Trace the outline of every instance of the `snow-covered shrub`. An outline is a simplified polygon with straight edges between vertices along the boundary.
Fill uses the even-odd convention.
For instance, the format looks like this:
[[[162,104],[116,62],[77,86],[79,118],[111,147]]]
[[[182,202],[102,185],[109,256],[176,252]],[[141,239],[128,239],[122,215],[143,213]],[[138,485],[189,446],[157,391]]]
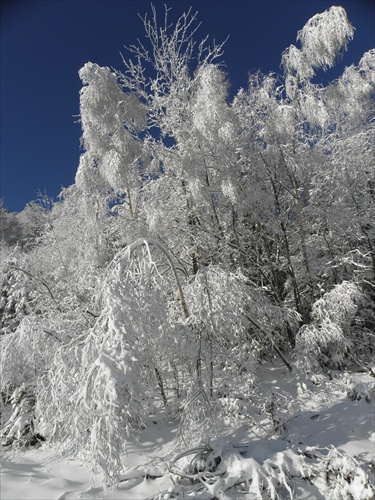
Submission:
[[[350,345],[344,336],[340,327],[328,320],[324,320],[320,325],[314,323],[302,326],[296,339],[296,349],[294,353],[295,362],[297,369],[308,373],[318,371],[323,366],[331,363],[339,367],[343,354]]]
[[[183,288],[189,311],[188,323],[195,338],[193,358],[198,367],[193,367],[193,384],[183,405],[183,412],[181,421],[183,434],[191,438],[190,442],[185,439],[192,446],[215,436],[225,420],[233,423],[250,418],[251,408],[260,402],[254,397],[254,382],[258,365],[266,347],[272,347],[278,340],[274,332],[282,320],[280,308],[273,306],[250,284],[239,270],[235,273],[223,270],[218,266],[204,266],[196,275],[194,279]],[[201,426],[200,438],[196,431]],[[212,420],[211,427],[208,419]]]
[[[206,377],[207,384],[211,384],[217,370],[226,374],[235,374],[243,372],[254,372],[259,357],[259,346],[254,338],[248,337],[249,322],[246,309],[250,300],[249,289],[245,279],[239,271],[235,274],[224,270],[217,266],[203,266],[192,282],[184,287],[184,292],[189,308],[189,322],[199,339],[197,345],[198,351],[196,355],[201,361],[202,367],[207,366]]]
[[[261,290],[256,287],[245,277],[239,268],[235,273],[218,266],[203,266],[192,281],[183,288],[189,306],[190,324],[195,325],[196,331],[201,332],[200,343],[202,347],[199,351],[204,355],[207,366],[214,352],[214,370],[219,370],[221,374],[220,382],[224,373],[226,377],[240,377],[246,374],[249,379],[255,373],[260,360],[267,353],[274,349],[280,354],[277,345],[284,340],[281,334],[287,322],[293,323],[297,315],[290,310],[273,304]]]
[[[375,490],[374,486],[370,483],[369,478],[355,458],[342,451],[332,447],[327,456],[321,464],[325,473],[325,476],[328,487],[326,491],[326,498],[334,500],[367,500],[374,497]]]
[[[1,391],[6,394],[10,394],[24,383],[28,385],[37,385],[37,380],[48,368],[53,357],[53,351],[56,346],[57,340],[52,338],[48,333],[44,332],[39,318],[31,315],[24,318],[15,331],[0,338],[0,363],[2,368],[1,379]]]
[[[250,426],[255,426],[254,417],[253,413],[259,413],[259,402],[255,396],[254,383],[254,373],[243,373],[241,376],[242,383],[239,387],[239,378],[229,377],[225,378],[221,383],[217,380],[217,389],[215,393],[221,406],[221,413],[226,423],[233,425],[241,425],[246,424]]]
[[[14,332],[24,317],[31,313],[33,304],[36,298],[35,289],[32,282],[28,276],[19,269],[13,266],[18,264],[15,255],[19,254],[21,250],[16,248],[2,266],[2,277],[0,283],[0,333],[5,334]]]
[[[359,401],[363,398],[366,402],[370,403],[370,399],[375,396],[375,381],[367,382],[361,378],[352,376],[347,373],[345,373],[342,378],[341,381],[347,394],[349,398],[355,401]]]
[[[286,428],[285,424],[282,420],[281,414],[283,405],[280,404],[280,398],[278,398],[274,391],[270,391],[264,405],[264,410],[268,415],[271,419],[274,430],[277,434],[281,434]]]
[[[363,299],[360,304],[357,314],[354,321],[353,328],[355,339],[355,353],[358,359],[362,362],[367,363],[373,359],[375,355],[375,306],[375,290],[371,282],[363,284],[362,288],[363,292]],[[375,367],[373,367],[373,371],[375,374]]]
[[[43,437],[35,431],[34,427],[35,409],[35,396],[33,387],[23,384],[14,391],[10,398],[10,402],[12,406],[13,411],[9,419],[1,433],[2,441],[2,446],[11,446],[9,445],[20,447],[34,445],[41,441],[45,441]]]
[[[305,372],[317,371],[322,366],[332,366],[342,368],[353,342],[353,337],[351,333],[351,324],[358,309],[358,304],[361,298],[361,294],[355,283],[343,282],[314,303],[312,310],[313,323],[301,326],[296,338],[296,348],[294,354],[296,368]]]
[[[222,417],[221,407],[216,400],[207,394],[202,384],[197,381],[188,393],[182,405],[182,413],[180,423],[178,441],[178,446],[181,447],[201,445],[202,443],[215,438],[219,435],[224,425]]]
[[[343,330],[345,334],[350,334],[350,327],[358,308],[362,295],[357,285],[351,282],[343,281],[341,284],[337,285],[329,292],[324,294],[322,298],[318,299],[313,305],[312,310],[312,318],[319,323],[321,323],[328,319],[337,325]]]
[[[180,453],[168,464],[169,473],[175,486],[166,492],[162,492],[154,496],[154,500],[193,498],[241,498],[243,494],[250,493],[254,498],[279,500],[288,498],[293,499],[293,482],[298,478],[309,478],[313,472],[302,455],[290,449],[286,449],[284,444],[279,441],[254,443],[247,445],[234,446],[224,439],[217,439],[204,446],[193,448]]]

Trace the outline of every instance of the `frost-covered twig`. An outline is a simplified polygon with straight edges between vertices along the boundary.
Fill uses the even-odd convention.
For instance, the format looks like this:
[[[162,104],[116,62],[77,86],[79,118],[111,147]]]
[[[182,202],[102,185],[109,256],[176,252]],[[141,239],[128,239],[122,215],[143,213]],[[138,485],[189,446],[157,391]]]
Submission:
[[[118,255],[113,259],[118,263],[120,276],[126,267],[127,268],[129,265],[132,254],[138,247],[144,246],[148,249],[149,245],[152,245],[156,247],[163,253],[167,260],[170,266],[176,281],[177,286],[180,298],[182,309],[185,319],[189,319],[189,313],[184,295],[180,281],[173,260],[165,246],[158,241],[152,238],[140,238],[134,242]]]
[[[266,330],[255,320],[248,315],[246,315],[247,319],[257,328],[263,333],[265,334],[267,338],[271,343],[273,347],[278,355],[290,372],[292,372],[292,367],[280,350],[274,341]]]

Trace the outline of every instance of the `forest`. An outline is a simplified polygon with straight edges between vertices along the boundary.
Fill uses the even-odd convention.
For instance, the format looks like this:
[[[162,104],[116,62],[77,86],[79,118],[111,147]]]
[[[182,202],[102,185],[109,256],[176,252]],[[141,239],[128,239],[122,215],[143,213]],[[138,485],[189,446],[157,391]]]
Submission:
[[[297,480],[318,488],[322,498],[365,499],[374,497],[374,454],[353,456],[333,446],[324,450],[306,446],[290,439],[293,420],[313,399],[320,408],[328,404],[323,394],[339,395],[349,406],[363,404],[372,416],[375,393],[375,185],[374,134],[375,49],[367,51],[357,65],[347,66],[340,77],[325,85],[312,83],[317,72],[329,69],[343,56],[355,31],[342,7],[334,7],[311,18],[297,34],[297,42],[282,53],[280,74],[249,73],[248,86],[233,95],[222,61],[225,45],[195,40],[198,20],[190,10],[171,24],[167,7],[163,13],[154,8],[143,19],[145,38],[130,46],[121,71],[87,62],[81,70],[80,114],[82,152],[74,184],[63,190],[56,201],[43,195],[16,214],[1,206],[1,287],[0,310],[2,450],[49,446],[84,462],[93,474],[101,474],[104,491],[112,491],[127,480],[122,460],[133,437],[142,435],[156,419],[176,426],[172,457],[158,457],[158,470],[147,476],[170,478],[169,488],[149,489],[155,499],[299,498],[293,487]],[[255,458],[248,450],[260,439],[285,444],[275,459]],[[295,385],[293,396],[260,386],[273,369]],[[245,444],[227,436],[240,426],[253,433]]]

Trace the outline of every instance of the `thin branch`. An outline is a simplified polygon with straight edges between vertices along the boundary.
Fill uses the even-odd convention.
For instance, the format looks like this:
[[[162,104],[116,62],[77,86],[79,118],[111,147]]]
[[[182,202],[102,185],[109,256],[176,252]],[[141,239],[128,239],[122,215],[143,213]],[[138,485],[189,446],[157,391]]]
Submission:
[[[24,273],[25,274],[33,279],[34,279],[40,282],[45,286],[49,293],[52,299],[52,300],[56,302],[56,300],[50,288],[46,282],[42,279],[31,274],[30,272],[16,266],[11,266],[11,269],[14,269]]]
[[[290,372],[292,372],[292,367],[288,361],[286,359],[280,350],[277,346],[272,338],[268,332],[255,320],[250,317],[250,316],[246,315],[246,318],[257,328],[263,333],[264,333],[272,345],[278,355]]]
[[[55,340],[63,344],[65,343],[58,337],[56,333],[49,330],[45,328],[43,328],[42,331],[46,334],[50,336]]]

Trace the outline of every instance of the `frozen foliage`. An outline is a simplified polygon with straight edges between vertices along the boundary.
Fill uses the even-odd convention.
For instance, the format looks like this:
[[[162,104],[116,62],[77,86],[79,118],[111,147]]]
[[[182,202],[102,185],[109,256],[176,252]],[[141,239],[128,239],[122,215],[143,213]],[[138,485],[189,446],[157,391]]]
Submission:
[[[375,396],[375,380],[371,380],[371,382],[366,382],[361,378],[357,376],[346,373],[343,376],[342,381],[345,391],[350,399],[357,401],[364,400],[370,404]],[[374,368],[368,372],[371,374],[374,372]]]
[[[305,56],[311,65],[313,67],[325,69],[334,65],[335,61],[342,51],[346,49],[349,41],[354,37],[354,30],[347,18],[345,10],[341,7],[333,6],[328,10],[321,14],[317,14],[310,19],[301,31],[298,32],[297,40],[301,42],[302,50]]]
[[[1,432],[2,442],[2,446],[9,446],[13,444],[17,446],[22,447],[33,445],[45,440],[43,436],[35,432],[34,428],[35,410],[35,399],[34,388],[31,386],[26,386],[23,382],[12,394],[9,399],[10,404],[11,403],[13,412]]]
[[[83,86],[79,97],[83,149],[74,185],[64,190],[56,203],[43,197],[19,214],[9,214],[2,208],[0,327],[2,377],[1,390],[5,399],[21,393],[4,436],[14,447],[35,430],[60,449],[85,461],[93,472],[101,473],[106,486],[116,487],[124,473],[123,460],[129,444],[157,414],[177,424],[175,447],[185,450],[169,467],[175,485],[165,498],[198,494],[207,499],[249,492],[255,497],[282,498],[295,496],[294,484],[312,477],[307,458],[313,460],[319,474],[326,469],[332,495],[369,495],[362,469],[352,459],[333,451],[319,458],[277,440],[266,456],[254,451],[255,444],[242,448],[221,439],[229,426],[247,425],[255,433],[267,437],[286,434],[297,405],[327,404],[328,378],[352,405],[372,401],[373,389],[350,373],[338,383],[329,370],[359,369],[373,375],[375,312],[375,257],[373,133],[374,51],[369,49],[356,66],[347,67],[340,78],[325,87],[311,83],[316,71],[330,67],[343,53],[354,32],[341,6],[314,16],[297,35],[300,48],[292,45],[282,54],[283,76],[251,74],[248,86],[231,99],[228,90],[230,84],[220,65],[223,45],[195,43],[196,15],[187,12],[172,24],[168,8],[161,24],[154,6],[150,17],[143,17],[146,40],[130,47],[131,60],[124,59],[124,73],[89,62],[79,71]],[[277,379],[265,390],[259,376],[262,365],[278,360],[298,384],[293,397],[279,389]],[[349,469],[340,476],[338,464]],[[181,462],[192,454],[190,466]],[[310,402],[314,389],[320,393]]]
[[[356,340],[351,333],[351,325],[357,311],[362,296],[357,286],[352,283],[343,282],[324,295],[313,304],[312,311],[313,322],[302,327],[297,335],[295,356],[297,368],[306,371],[318,369],[319,365],[332,365],[341,367],[345,357],[356,352]]]
[[[125,166],[133,163],[140,154],[140,148],[132,135],[145,127],[145,112],[134,94],[125,94],[119,85],[117,76],[108,68],[104,68],[92,63],[87,63],[79,72],[80,77],[85,86],[82,88],[80,101],[82,126],[84,131],[82,141],[86,151],[82,156],[76,177],[76,184],[85,191],[89,190],[91,184],[93,189],[101,182],[104,188],[109,186],[119,193],[127,191],[129,195],[131,172],[126,172]]]
[[[41,326],[37,318],[30,316],[23,319],[21,323],[15,331],[5,336],[2,340],[1,346],[2,364],[2,391],[6,394],[10,395],[14,389],[25,383],[33,386],[47,369],[53,357],[53,350],[56,346],[56,342],[50,338],[48,334],[42,331]]]
[[[282,59],[282,65],[286,74],[287,92],[289,97],[295,97],[299,83],[305,83],[311,80],[315,73],[314,69],[321,68],[325,70],[333,66],[338,57],[346,50],[348,43],[354,36],[354,30],[347,18],[345,10],[341,7],[334,6],[323,13],[313,16],[298,34],[297,39],[301,44],[301,50],[292,45],[284,51]]]
[[[0,322],[2,333],[10,333],[16,330],[22,319],[31,314],[38,294],[32,279],[21,268],[25,259],[23,258],[21,248],[17,246],[7,256],[3,255],[2,261],[0,311]]]
[[[312,474],[312,469],[306,462],[304,456],[290,449],[285,449],[281,441],[267,442],[255,442],[254,447],[240,446],[234,446],[224,439],[209,442],[209,445],[191,449],[179,454],[168,465],[169,472],[172,476],[175,486],[170,488],[168,492],[160,493],[152,498],[156,499],[205,498],[209,499],[220,498],[240,498],[247,492],[251,493],[252,497],[272,499],[294,498],[293,487],[293,478],[301,478],[308,479]],[[262,447],[266,447],[268,454],[262,453]]]
[[[323,295],[323,297],[314,303],[312,309],[312,316],[316,322],[322,322],[327,319],[336,324],[345,330],[350,330],[350,326],[356,314],[361,297],[360,291],[354,283],[344,282],[339,285],[337,285],[329,292]]]
[[[369,481],[368,476],[358,462],[351,456],[342,451],[332,447],[328,454],[322,463],[325,471],[326,481],[329,487],[326,493],[326,497],[333,500],[339,499],[348,500],[354,499],[359,500],[367,500],[374,497],[375,492],[375,488]]]

